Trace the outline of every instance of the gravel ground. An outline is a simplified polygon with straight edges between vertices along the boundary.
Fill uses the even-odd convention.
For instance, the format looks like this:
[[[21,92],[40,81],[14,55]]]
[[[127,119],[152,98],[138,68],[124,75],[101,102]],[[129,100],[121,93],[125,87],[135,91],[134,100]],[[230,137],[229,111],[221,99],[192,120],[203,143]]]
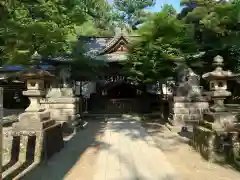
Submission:
[[[142,124],[147,130],[148,133],[152,136],[154,140],[158,145],[158,146],[164,153],[172,165],[181,176],[185,180],[240,180],[240,172],[237,171],[230,166],[223,166],[215,164],[208,162],[200,156],[200,154],[195,151],[192,147],[188,145],[187,140],[181,137],[176,133],[171,132],[164,126],[156,122],[154,123],[146,122]]]

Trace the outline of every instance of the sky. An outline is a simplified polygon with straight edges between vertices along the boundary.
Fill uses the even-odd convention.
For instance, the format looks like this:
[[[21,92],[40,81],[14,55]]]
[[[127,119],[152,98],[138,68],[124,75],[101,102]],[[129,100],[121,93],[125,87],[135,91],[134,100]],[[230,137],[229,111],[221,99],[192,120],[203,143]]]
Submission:
[[[181,7],[180,9],[180,0],[156,0],[156,2],[155,6],[148,9],[149,11],[154,12],[159,12],[161,10],[161,6],[164,4],[170,4],[174,6],[177,11],[180,11]],[[106,0],[110,3],[111,3],[114,1],[112,0]]]
[[[155,6],[150,8],[149,10],[153,12],[159,12],[161,8],[162,5],[165,4],[170,4],[174,6],[177,11],[180,11],[180,0],[156,0],[156,2]]]

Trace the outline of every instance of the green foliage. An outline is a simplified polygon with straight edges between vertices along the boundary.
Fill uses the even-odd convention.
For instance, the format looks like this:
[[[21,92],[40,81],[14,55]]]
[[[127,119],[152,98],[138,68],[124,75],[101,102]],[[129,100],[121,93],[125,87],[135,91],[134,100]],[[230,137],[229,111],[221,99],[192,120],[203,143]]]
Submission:
[[[104,9],[101,8],[107,3],[103,0],[102,1],[96,0],[43,0],[1,0],[0,5],[1,18],[0,21],[0,49],[1,47],[0,58],[6,63],[27,63],[31,55],[36,51],[37,51],[43,56],[53,55],[52,56],[68,52],[71,52],[71,41],[76,39],[75,27],[86,22],[88,17],[94,17],[97,22],[97,18],[102,16]]]
[[[116,20],[118,19],[118,15],[117,13],[113,11],[113,9],[108,3],[106,0],[97,0],[95,4],[99,3],[98,4],[98,5],[94,12],[96,13],[96,16],[93,16],[87,20],[91,24],[92,24],[95,29],[95,30],[97,33],[93,34],[96,35],[96,34],[102,36],[113,35],[115,24]]]
[[[141,28],[139,32],[141,37],[139,41],[132,45],[132,48],[130,52],[129,61],[125,65],[128,75],[132,78],[138,81],[142,81],[146,83],[155,82],[161,78],[171,76],[174,71],[174,67],[176,67],[176,61],[180,61],[183,57],[187,56],[192,53],[196,52],[197,46],[194,42],[193,36],[191,35],[193,32],[193,27],[184,23],[180,20],[176,19],[175,13],[170,6],[165,6],[162,11],[156,14],[152,15],[148,22],[144,24]]]
[[[136,30],[138,25],[142,24],[146,19],[148,16],[150,14],[144,11],[145,8],[153,6],[155,4],[155,0],[114,0],[114,7],[119,13],[121,18],[125,24],[131,28],[131,29]]]
[[[240,54],[239,37],[240,23],[240,0],[234,0],[230,2],[224,1],[200,0],[184,0],[181,2],[183,9],[181,13],[177,15],[173,7],[167,5],[162,8],[161,12],[151,15],[143,26],[139,29],[140,39],[137,43],[133,44],[130,52],[129,61],[125,64],[126,72],[132,79],[139,81],[143,81],[147,83],[156,81],[162,78],[174,75],[175,69],[178,65],[183,63],[193,68],[200,74],[212,69],[211,65],[213,57],[218,54],[224,57],[226,67],[235,72],[239,72],[240,68],[239,64]],[[205,55],[200,55],[203,51]]]
[[[185,7],[189,8],[188,12],[184,14],[181,18],[187,23],[193,24],[195,28],[195,38],[198,42],[203,50],[207,52],[205,61],[209,61],[209,57],[215,56],[217,54],[221,54],[225,59],[227,64],[231,64],[234,66],[228,66],[231,70],[236,71],[240,68],[236,66],[237,60],[235,60],[240,58],[238,53],[240,49],[239,38],[239,32],[240,28],[239,24],[240,20],[240,0],[234,0],[230,2],[224,1],[206,1],[201,0],[195,1],[186,0],[181,2]],[[234,63],[230,63],[230,61],[234,61]],[[208,65],[211,62],[207,62]],[[194,2],[194,6],[192,5]]]

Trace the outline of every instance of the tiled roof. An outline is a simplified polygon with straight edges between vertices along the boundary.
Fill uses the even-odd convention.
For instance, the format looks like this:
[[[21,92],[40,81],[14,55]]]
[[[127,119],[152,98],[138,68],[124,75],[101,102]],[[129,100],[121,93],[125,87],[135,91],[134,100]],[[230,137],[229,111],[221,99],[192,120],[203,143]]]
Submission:
[[[124,34],[116,34],[118,35],[107,37],[92,37],[80,36],[79,39],[80,40],[84,42],[86,46],[87,52],[88,50],[87,55],[94,56],[96,56],[105,50],[110,47],[119,40],[119,38],[123,37],[129,42],[138,37],[140,36],[128,36]]]
[[[0,67],[0,72],[7,72],[5,71],[9,72],[12,72],[24,70],[26,68],[22,65],[7,65]],[[40,65],[40,67],[39,65],[40,69],[47,70],[54,69],[54,67],[50,65]]]
[[[99,54],[108,48],[116,42],[119,38],[124,37],[128,42],[140,36],[135,35],[133,36],[129,36],[122,33],[120,33],[113,36],[104,37],[84,36],[79,36],[79,41],[83,42],[85,46],[86,52],[85,56],[86,55],[97,60],[101,60],[108,61],[116,61],[116,60],[119,56],[120,60],[124,60],[126,59],[125,54],[121,54],[121,55],[113,53],[110,55],[103,55],[99,56]],[[55,63],[68,63],[72,61],[72,57],[71,53],[66,55],[55,57],[43,57],[41,61],[44,63],[45,61],[47,64],[51,62],[54,64]],[[7,71],[19,71],[24,69],[25,68],[21,65],[14,65],[10,66],[6,66],[0,67],[0,72]],[[47,70],[47,66],[44,65],[43,68]]]
[[[92,55],[96,55],[100,52],[105,48],[106,48],[107,44],[114,38],[112,37],[90,37],[82,36],[78,38],[80,39],[79,40],[84,42],[84,43],[86,47],[85,47],[87,50],[87,55],[94,56]]]
[[[0,66],[0,71],[19,71],[24,69],[24,66],[22,65],[5,65],[1,67]]]

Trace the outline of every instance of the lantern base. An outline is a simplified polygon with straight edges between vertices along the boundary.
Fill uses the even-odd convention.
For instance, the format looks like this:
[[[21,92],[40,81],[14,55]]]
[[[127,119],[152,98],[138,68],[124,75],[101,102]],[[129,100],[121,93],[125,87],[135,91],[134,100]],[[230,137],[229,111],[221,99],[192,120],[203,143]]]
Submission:
[[[38,163],[45,160],[49,159],[52,155],[60,151],[64,146],[63,136],[62,131],[61,124],[56,122],[50,118],[50,114],[47,110],[42,112],[26,112],[19,115],[19,122],[13,124],[13,128],[12,132],[14,137],[20,137],[22,146],[20,146],[24,148],[19,152],[24,155],[19,156],[19,162],[33,161],[34,163]],[[31,154],[31,155],[24,152],[35,152]],[[29,142],[31,145],[30,147]]]

